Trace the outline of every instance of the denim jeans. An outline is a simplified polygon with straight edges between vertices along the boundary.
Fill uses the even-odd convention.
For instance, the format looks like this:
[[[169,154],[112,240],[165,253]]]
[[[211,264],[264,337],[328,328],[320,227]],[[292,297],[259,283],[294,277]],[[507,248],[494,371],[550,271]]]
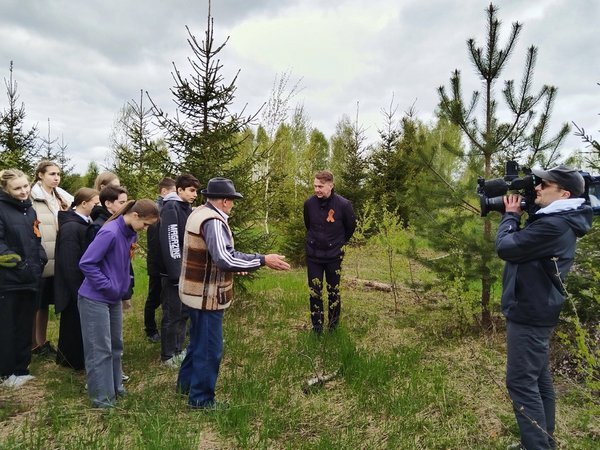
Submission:
[[[32,330],[36,298],[35,291],[17,290],[0,293],[0,377],[6,377],[13,375],[29,375],[28,367],[31,361]]]
[[[169,282],[167,278],[162,277],[161,299],[163,314],[161,325],[161,360],[165,361],[178,354],[184,349],[184,345],[186,332],[186,324],[189,317],[189,308],[181,302],[178,292],[178,287]]]
[[[521,444],[527,449],[554,449],[557,445],[552,438],[555,426],[555,394],[551,375],[549,369],[549,341],[554,327],[536,327],[507,321],[507,354],[506,383],[510,397],[512,401],[521,436]]]
[[[122,355],[123,351],[122,328],[122,307],[121,302],[110,304],[92,300],[79,295],[78,304],[80,315],[85,358],[85,362],[88,390],[89,396],[94,407],[110,407],[114,405],[117,395],[125,395],[125,390],[122,383]]]
[[[339,291],[339,287],[341,272],[341,260],[337,260],[329,262],[319,262],[307,259],[307,267],[308,283],[310,291],[310,308],[312,325],[314,330],[318,332],[322,332],[324,325],[324,320],[322,292],[324,274],[327,282],[328,302],[328,326],[330,330],[335,329],[339,322],[341,307],[341,299]]]
[[[177,382],[177,390],[182,393],[189,393],[189,404],[194,407],[211,405],[214,401],[216,384],[223,352],[223,336],[222,331],[223,311],[206,311],[190,308],[191,327],[190,334],[190,343],[180,369]]]

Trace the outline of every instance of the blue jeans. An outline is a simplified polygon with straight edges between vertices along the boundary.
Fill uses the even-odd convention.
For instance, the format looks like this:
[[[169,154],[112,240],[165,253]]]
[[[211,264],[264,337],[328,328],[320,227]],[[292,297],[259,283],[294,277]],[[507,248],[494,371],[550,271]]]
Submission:
[[[555,393],[549,367],[549,341],[554,327],[536,327],[507,321],[507,354],[506,383],[520,431],[522,446],[529,450],[554,449],[556,445],[553,436],[555,425]]]
[[[220,364],[223,352],[223,336],[222,332],[223,310],[217,311],[207,311],[190,308],[191,327],[190,332],[190,342],[179,372],[177,383],[177,391],[184,393],[189,393],[188,403],[193,407],[209,406],[214,403],[216,381],[218,376]]]
[[[115,405],[117,395],[125,395],[125,390],[122,383],[122,355],[123,351],[122,328],[122,306],[120,301],[114,304],[101,303],[79,295],[78,301],[83,341],[88,391],[93,407],[110,407]]]

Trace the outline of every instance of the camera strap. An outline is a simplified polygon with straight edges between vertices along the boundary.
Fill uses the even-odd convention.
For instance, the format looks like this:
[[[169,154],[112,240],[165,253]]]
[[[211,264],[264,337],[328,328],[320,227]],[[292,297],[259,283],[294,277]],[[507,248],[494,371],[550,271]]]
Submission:
[[[551,257],[551,258],[539,260],[543,269],[553,285],[563,296],[568,296],[562,280],[560,277],[560,272],[559,272],[557,263],[554,261],[558,261],[558,257]]]

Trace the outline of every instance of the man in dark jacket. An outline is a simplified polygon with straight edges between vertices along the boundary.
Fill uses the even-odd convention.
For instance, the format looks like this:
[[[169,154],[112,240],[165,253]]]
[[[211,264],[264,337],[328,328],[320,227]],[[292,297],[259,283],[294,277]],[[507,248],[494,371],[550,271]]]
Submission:
[[[592,218],[591,208],[584,205],[584,198],[579,198],[584,192],[584,181],[579,172],[561,165],[547,171],[533,170],[535,177],[536,204],[540,209],[528,219],[525,229],[519,227],[522,211],[520,207],[521,196],[509,195],[504,200],[506,211],[499,225],[496,241],[496,249],[500,258],[506,261],[503,278],[502,309],[507,321],[507,363],[506,382],[520,430],[521,446],[531,450],[556,448],[556,443],[553,438],[555,423],[555,395],[549,367],[549,343],[552,332],[557,323],[564,299],[565,291],[563,283],[574,259],[577,238],[583,236],[591,228]]]
[[[144,310],[144,324],[146,336],[150,342],[160,342],[160,336],[158,332],[155,315],[155,312],[161,304],[161,282],[160,269],[161,265],[159,261],[160,257],[160,253],[158,237],[158,225],[156,224],[149,227],[147,231],[147,271],[149,279],[148,284],[148,292]],[[166,176],[159,182],[159,195],[156,202],[159,210],[162,209],[164,198],[169,194],[176,191],[175,180]]]
[[[161,325],[161,361],[167,365],[174,367],[178,367],[185,356],[183,351],[188,314],[180,299],[178,291],[179,278],[181,271],[181,263],[186,221],[192,211],[191,205],[197,197],[197,191],[200,186],[198,179],[191,175],[186,174],[176,177],[176,191],[169,194],[164,198],[158,226],[158,234],[162,265],[161,274],[162,279],[161,294],[161,300],[163,315]]]
[[[351,238],[356,227],[356,220],[351,202],[343,197],[335,193],[333,189],[333,174],[328,171],[320,171],[315,174],[314,183],[314,195],[304,202],[304,220],[307,231],[305,244],[308,281],[310,292],[310,308],[313,330],[317,333],[321,333],[324,325],[323,302],[321,298],[324,274],[327,282],[328,302],[328,326],[330,331],[334,330],[339,322],[341,307],[341,300],[339,290],[341,267],[344,253],[342,248]]]

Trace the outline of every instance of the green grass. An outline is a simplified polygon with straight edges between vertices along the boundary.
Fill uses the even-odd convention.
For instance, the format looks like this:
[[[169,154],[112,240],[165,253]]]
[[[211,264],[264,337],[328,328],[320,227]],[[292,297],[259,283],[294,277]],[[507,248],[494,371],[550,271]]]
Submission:
[[[145,341],[143,329],[143,302],[147,284],[142,260],[136,260],[136,293],[133,310],[124,315],[124,371],[131,376],[127,395],[112,411],[91,410],[84,388],[84,376],[60,367],[50,361],[34,358],[31,369],[38,378],[18,391],[0,390],[0,449],[195,449],[199,448],[356,449],[502,449],[517,438],[516,424],[503,387],[504,357],[502,332],[485,337],[456,325],[454,310],[438,300],[443,296],[425,297],[420,304],[407,289],[397,315],[391,294],[343,287],[342,326],[334,333],[317,337],[310,332],[306,278],[301,268],[284,274],[263,270],[225,314],[225,351],[217,388],[218,399],[229,401],[230,409],[213,413],[190,411],[185,398],[174,393],[177,372],[159,364],[159,346]],[[599,406],[581,386],[557,380],[559,394],[557,436],[565,449],[591,449],[599,434]],[[376,251],[357,260],[350,256],[346,267],[358,267],[361,279],[382,272]],[[319,388],[303,389],[308,378],[337,371],[337,376]],[[52,317],[48,334],[56,342],[57,320]],[[432,277],[420,270],[419,276]]]

